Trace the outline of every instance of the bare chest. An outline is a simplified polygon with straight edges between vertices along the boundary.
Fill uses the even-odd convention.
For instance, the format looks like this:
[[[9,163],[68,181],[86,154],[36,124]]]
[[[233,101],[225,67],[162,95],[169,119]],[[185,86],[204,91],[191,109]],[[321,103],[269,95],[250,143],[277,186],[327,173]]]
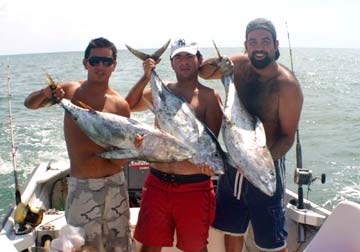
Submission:
[[[195,114],[195,115],[199,120],[203,121],[205,120],[206,102],[203,100],[206,100],[201,97],[202,95],[197,91],[195,91],[190,93],[188,92],[178,92],[175,94],[185,100],[185,102],[187,102],[192,110]]]
[[[244,104],[247,109],[250,113],[259,117],[262,122],[272,123],[276,123],[278,120],[279,89],[278,85],[275,81],[263,83],[259,81],[251,79],[247,81],[242,81],[238,87],[238,93],[240,98]]]
[[[71,100],[73,103],[79,106],[83,106],[86,105],[97,111],[107,112],[112,113],[116,113],[111,97],[107,93],[101,92],[90,92],[81,88],[78,88],[74,93]]]

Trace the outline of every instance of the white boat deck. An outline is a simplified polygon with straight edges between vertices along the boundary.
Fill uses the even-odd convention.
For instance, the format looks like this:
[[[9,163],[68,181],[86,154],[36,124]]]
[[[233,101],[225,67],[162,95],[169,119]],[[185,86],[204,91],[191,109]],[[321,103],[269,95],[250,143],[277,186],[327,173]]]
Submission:
[[[287,229],[289,234],[288,241],[288,248],[290,252],[360,252],[360,205],[353,202],[348,202],[342,203],[335,209],[331,215],[329,211],[309,201],[304,200],[307,210],[300,210],[290,203],[287,206]],[[14,221],[11,214],[8,221],[0,233],[0,241],[1,251],[22,251],[30,247],[35,246],[36,242],[40,244],[42,239],[47,236],[54,238],[58,236],[59,230],[66,224],[64,211],[49,211],[44,214],[43,222],[33,231],[24,235],[15,235],[13,232],[13,225]],[[32,205],[41,205],[44,207],[49,204],[49,189],[54,183],[68,174],[68,166],[63,164],[52,164],[50,168],[47,164],[41,164],[34,172],[23,194],[23,202]],[[214,229],[210,228],[208,250],[210,252],[225,252],[223,237],[222,233]],[[258,252],[254,245],[251,229],[250,228],[246,240],[246,247],[242,252]],[[131,216],[130,223],[133,232],[136,225],[139,208],[131,208]],[[305,243],[298,243],[298,227],[299,223],[305,226]],[[286,202],[297,198],[297,194],[288,190],[286,192]],[[178,252],[179,250],[174,247],[170,248],[164,248],[163,251],[170,252]],[[139,244],[137,242],[133,252],[139,251]]]

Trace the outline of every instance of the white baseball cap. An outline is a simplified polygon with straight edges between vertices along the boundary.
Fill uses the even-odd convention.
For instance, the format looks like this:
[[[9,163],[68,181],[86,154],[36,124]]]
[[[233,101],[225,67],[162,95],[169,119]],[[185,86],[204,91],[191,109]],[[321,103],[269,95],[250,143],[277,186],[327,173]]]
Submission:
[[[170,57],[171,59],[177,54],[182,52],[186,52],[193,55],[196,55],[198,51],[198,46],[196,42],[189,42],[184,39],[177,39],[172,42],[171,47]]]

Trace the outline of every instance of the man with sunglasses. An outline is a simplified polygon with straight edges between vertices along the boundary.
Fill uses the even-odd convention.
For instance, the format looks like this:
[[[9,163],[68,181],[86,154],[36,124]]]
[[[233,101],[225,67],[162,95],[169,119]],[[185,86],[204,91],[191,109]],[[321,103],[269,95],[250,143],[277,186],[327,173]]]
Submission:
[[[96,153],[103,152],[102,148],[90,140],[73,121],[69,115],[65,112],[64,123],[64,132],[70,163],[70,175],[68,187],[68,197],[66,207],[66,218],[69,225],[84,227],[86,236],[86,243],[95,247],[99,252],[122,251],[130,251],[132,241],[130,232],[129,219],[129,208],[128,195],[123,170],[123,166],[128,160],[110,160],[97,157]],[[25,106],[31,109],[37,109],[49,105],[54,104],[63,98],[71,99],[74,103],[81,101],[96,110],[117,114],[126,117],[130,117],[130,110],[127,101],[109,86],[109,80],[116,66],[117,50],[114,44],[105,38],[97,38],[90,41],[85,51],[83,62],[84,67],[87,71],[87,80],[58,83],[34,92],[29,95],[24,102]]]

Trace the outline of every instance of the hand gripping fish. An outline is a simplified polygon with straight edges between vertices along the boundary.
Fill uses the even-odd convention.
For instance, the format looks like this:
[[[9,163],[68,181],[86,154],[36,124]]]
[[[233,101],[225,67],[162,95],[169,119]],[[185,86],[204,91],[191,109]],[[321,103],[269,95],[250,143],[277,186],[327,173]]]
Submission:
[[[96,155],[108,159],[138,159],[151,162],[170,162],[186,160],[191,158],[194,154],[194,150],[190,147],[169,134],[165,132],[148,125],[140,123],[133,119],[110,113],[96,111],[92,109],[86,109],[75,105],[68,100],[63,98],[60,102],[60,104],[68,114],[69,113],[74,121],[89,138],[97,144],[105,149],[105,152]]]
[[[248,112],[238,96],[233,79],[232,71],[227,71],[226,75],[222,76],[222,82],[225,88],[226,96],[225,102],[223,110],[224,114],[222,125],[222,133],[225,145],[233,165],[246,177],[248,181],[258,188],[263,192],[269,196],[273,195],[276,189],[276,180],[274,163],[269,150],[266,145],[266,140],[265,131],[262,123],[257,117],[253,116]],[[216,62],[220,62],[222,57],[214,42],[215,48],[219,58]]]
[[[183,99],[174,94],[162,81],[156,72],[153,70],[150,79],[153,102],[153,111],[158,124],[161,129],[176,137],[176,138],[189,145],[195,150],[195,154],[189,161],[196,164],[206,163],[213,168],[216,174],[222,174],[224,170],[225,155],[217,139],[208,127],[196,118],[195,114],[189,104]],[[134,55],[143,60],[150,58],[154,59],[156,61],[166,49],[170,42],[170,39],[167,43],[153,54],[149,55],[136,50],[127,45],[126,46]]]

